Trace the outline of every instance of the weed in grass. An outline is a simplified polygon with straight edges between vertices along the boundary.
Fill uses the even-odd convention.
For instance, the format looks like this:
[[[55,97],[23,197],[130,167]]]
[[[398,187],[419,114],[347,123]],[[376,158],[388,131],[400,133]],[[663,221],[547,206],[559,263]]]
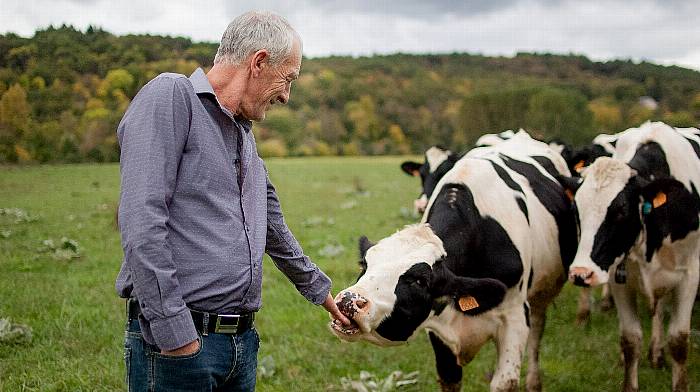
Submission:
[[[9,344],[27,344],[31,342],[32,338],[32,328],[26,325],[13,323],[9,318],[0,318],[0,343]]]
[[[257,375],[262,378],[269,378],[275,375],[275,363],[274,359],[271,355],[267,355],[262,358],[258,361]]]
[[[77,241],[70,239],[66,237],[62,237],[57,244],[51,239],[44,240],[41,247],[37,248],[37,252],[42,253],[49,253],[55,260],[69,260],[81,257],[80,249]]]
[[[357,207],[358,206],[358,202],[355,200],[350,200],[345,202],[340,205],[340,209],[352,209]]]
[[[386,378],[382,379],[378,378],[368,371],[362,370],[358,379],[353,379],[344,377],[340,379],[343,390],[359,392],[386,392],[393,391],[401,387],[416,384],[418,380],[419,371],[416,371],[406,374],[398,370],[390,373]]]
[[[31,215],[24,210],[19,208],[0,208],[0,216],[6,216],[11,218],[15,224],[26,223],[34,222],[39,220],[38,216]]]
[[[318,252],[319,256],[331,258],[336,257],[342,255],[345,251],[345,246],[338,244],[328,244],[322,248]]]

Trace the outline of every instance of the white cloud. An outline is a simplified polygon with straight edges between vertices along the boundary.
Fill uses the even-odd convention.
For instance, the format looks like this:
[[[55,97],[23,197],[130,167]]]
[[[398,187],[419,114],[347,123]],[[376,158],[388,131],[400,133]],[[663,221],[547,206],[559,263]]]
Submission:
[[[118,2],[105,0],[3,0],[3,11],[0,15],[0,29],[30,36],[38,28],[64,23],[83,29],[90,24],[97,25],[116,34],[145,33],[188,36],[195,40],[218,41],[224,29],[233,17],[250,9],[268,9],[286,16],[303,37],[305,55],[317,56],[336,54],[368,55],[376,53],[411,52],[416,53],[464,51],[489,55],[512,55],[519,51],[528,51],[583,54],[595,59],[625,58],[642,59],[667,64],[677,64],[700,69],[700,24],[695,20],[700,11],[700,1],[664,1],[642,0],[634,3],[618,0],[587,2],[560,0],[504,0],[491,2],[488,8],[479,5],[483,2],[441,0],[441,2],[364,0],[357,2],[322,1],[318,0],[237,2],[225,0],[210,0],[204,7],[202,2],[187,0],[151,1],[122,0]]]

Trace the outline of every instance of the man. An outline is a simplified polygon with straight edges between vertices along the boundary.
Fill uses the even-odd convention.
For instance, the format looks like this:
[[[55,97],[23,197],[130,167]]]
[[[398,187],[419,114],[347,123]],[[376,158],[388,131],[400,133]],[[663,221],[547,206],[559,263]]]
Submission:
[[[330,279],[309,260],[285,224],[276,192],[256,151],[250,121],[262,121],[271,105],[288,103],[292,81],[298,77],[301,63],[301,39],[285,19],[270,13],[249,12],[236,18],[224,33],[211,70],[206,74],[199,68],[189,78],[178,74],[163,74],[150,81],[135,97],[117,129],[121,152],[121,189],[119,220],[125,257],[116,284],[119,295],[127,299],[128,319],[125,347],[128,390],[254,391],[259,339],[253,324],[254,313],[261,307],[262,258],[265,251],[306,299],[327,309],[333,317],[350,326],[350,321],[339,312],[330,293]]]

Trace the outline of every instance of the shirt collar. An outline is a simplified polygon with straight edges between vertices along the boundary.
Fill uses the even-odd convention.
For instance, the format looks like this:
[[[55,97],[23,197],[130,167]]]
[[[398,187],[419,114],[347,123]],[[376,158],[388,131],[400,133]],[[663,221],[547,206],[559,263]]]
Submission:
[[[241,126],[244,131],[249,132],[252,127],[252,122],[240,116],[235,116],[228,109],[221,105],[207,77],[202,68],[197,68],[191,75],[189,78],[196,94],[210,94],[214,97],[217,104],[222,111],[235,122]]]

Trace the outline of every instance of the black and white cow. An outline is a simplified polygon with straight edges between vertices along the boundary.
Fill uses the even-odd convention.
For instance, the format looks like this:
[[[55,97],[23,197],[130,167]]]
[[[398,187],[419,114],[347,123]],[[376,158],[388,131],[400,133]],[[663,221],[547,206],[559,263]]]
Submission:
[[[424,163],[420,163],[413,161],[406,161],[401,164],[401,169],[407,174],[416,177],[420,177],[421,181],[422,189],[418,199],[414,200],[414,208],[417,213],[423,213],[430,197],[439,181],[454,165],[464,154],[457,154],[440,146],[432,146],[425,153]]]
[[[458,155],[440,146],[431,147],[426,151],[424,163],[409,161],[402,163],[401,168],[407,174],[421,178],[422,191],[418,199],[414,200],[414,208],[418,214],[424,213],[428,200],[432,195],[438,183],[446,173],[454,167],[455,163],[465,155],[473,157],[489,153],[495,149],[502,152],[518,154],[529,153],[527,148],[524,149],[520,146],[529,146],[532,142],[538,147],[532,150],[532,154],[542,154],[542,145],[534,139],[525,130],[521,129],[516,134],[509,130],[496,134],[487,134],[478,139],[483,145]],[[587,323],[590,318],[591,308],[591,289],[585,289],[580,292],[577,311],[576,323],[580,325]],[[562,147],[561,142],[551,141],[547,145],[551,148],[545,151],[551,156],[550,161],[561,162],[561,158],[550,155],[561,155]],[[600,308],[607,309],[613,307],[605,285]],[[558,175],[557,169],[550,167],[550,173]]]
[[[425,153],[424,162],[406,161],[401,164],[401,168],[406,174],[416,177],[420,177],[421,181],[422,190],[419,198],[414,201],[414,208],[417,213],[422,214],[425,210],[428,201],[440,179],[450,170],[459,159],[468,154],[473,156],[482,153],[484,147],[492,147],[500,144],[515,137],[518,140],[523,137],[527,143],[531,137],[525,130],[521,129],[516,133],[511,130],[509,130],[496,134],[486,134],[480,137],[475,144],[475,148],[466,152],[457,154],[441,146],[434,146],[429,148]]]
[[[688,383],[686,362],[689,343],[690,319],[698,285],[700,249],[700,234],[699,228],[700,199],[698,188],[700,184],[700,138],[693,132],[677,131],[664,123],[644,123],[640,128],[630,129],[618,138],[613,158],[599,158],[586,171],[575,195],[575,203],[580,224],[581,238],[575,259],[570,268],[569,277],[575,284],[588,286],[609,282],[618,313],[621,338],[621,348],[625,364],[624,391],[638,391],[637,371],[642,339],[642,329],[636,306],[636,297],[640,296],[648,300],[653,314],[649,357],[653,367],[661,366],[664,359],[663,331],[664,303],[671,302],[671,314],[668,327],[668,346],[672,359],[672,383],[674,391],[688,391]]]
[[[332,331],[342,339],[349,341],[365,340],[381,346],[400,344],[415,336],[422,329],[428,330],[435,354],[438,375],[443,391],[458,391],[461,385],[462,366],[468,364],[487,341],[494,340],[497,346],[498,361],[491,383],[491,391],[513,391],[518,389],[522,356],[527,346],[529,363],[526,381],[528,390],[539,390],[541,386],[538,355],[547,306],[559,292],[566,279],[566,272],[575,252],[577,237],[574,215],[564,189],[553,177],[559,174],[569,175],[564,159],[545,144],[530,138],[527,142],[511,140],[459,160],[437,185],[421,223],[407,227],[373,245],[363,240],[363,272],[354,285],[340,292],[336,298],[340,309],[356,323],[354,327],[346,329],[336,323],[331,323]],[[516,143],[510,148],[505,143]]]
[[[578,176],[584,168],[588,167],[591,164],[598,158],[604,156],[612,156],[615,149],[615,145],[620,134],[611,135],[607,134],[599,134],[593,139],[592,143],[578,148],[569,148],[562,154],[564,157],[570,170],[574,176]]]

